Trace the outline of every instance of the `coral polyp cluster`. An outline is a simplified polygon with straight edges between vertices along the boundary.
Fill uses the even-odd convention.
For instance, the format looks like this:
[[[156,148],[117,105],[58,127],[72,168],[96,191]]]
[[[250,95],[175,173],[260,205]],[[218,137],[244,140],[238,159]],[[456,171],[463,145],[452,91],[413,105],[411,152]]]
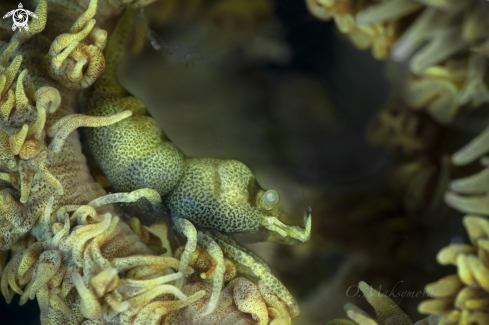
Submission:
[[[447,276],[434,283],[428,284],[425,289],[431,291],[434,298],[421,303],[418,308],[420,313],[436,315],[440,315],[440,324],[457,324],[461,323],[480,324],[487,324],[489,317],[487,310],[487,304],[489,297],[487,292],[489,288],[488,284],[489,264],[487,258],[489,234],[487,230],[489,225],[487,218],[469,215],[464,217],[463,222],[470,238],[472,245],[466,244],[453,244],[442,249],[437,255],[437,259],[440,264],[447,265],[451,264],[457,266],[457,274]]]
[[[440,324],[458,324],[462,323],[477,324],[486,324],[489,320],[489,314],[487,310],[489,298],[487,293],[489,289],[488,280],[489,272],[488,247],[489,239],[489,208],[489,199],[487,195],[487,167],[474,175],[454,180],[450,183],[450,190],[445,195],[445,200],[448,205],[464,213],[470,213],[463,218],[463,222],[469,237],[471,244],[456,243],[442,249],[437,256],[438,262],[443,265],[453,265],[457,267],[457,274],[447,276],[434,283],[428,284],[425,288],[433,293],[434,299],[425,301],[419,305],[419,312],[426,314],[439,315]],[[454,166],[463,166],[479,159],[482,165],[487,166],[486,157],[481,157],[488,151],[487,130],[480,135],[450,157]]]
[[[307,0],[307,5],[312,14],[323,20],[334,19],[338,30],[359,49],[371,48],[376,59],[390,59],[391,82],[396,85],[388,105],[378,113],[367,129],[367,139],[372,146],[382,147],[395,154],[395,164],[390,174],[390,190],[402,198],[405,210],[410,215],[421,214],[429,218],[435,215],[434,203],[443,197],[446,205],[468,215],[462,218],[472,244],[463,244],[459,238],[438,253],[437,260],[442,265],[450,264],[457,267],[457,274],[447,276],[425,288],[434,298],[419,304],[418,312],[432,315],[418,324],[488,324],[487,279],[489,275],[489,261],[487,257],[488,222],[486,218],[489,214],[488,173],[489,132],[487,128],[482,133],[452,155],[454,140],[444,136],[454,131],[453,124],[463,125],[476,114],[476,110],[489,102],[487,71],[488,53],[487,49],[489,4],[482,1],[426,1],[422,0],[362,1]],[[372,320],[351,306],[346,306],[347,313],[354,322],[360,324],[373,324]],[[477,160],[484,168],[472,175],[450,181],[450,174],[467,174],[461,167],[472,170]],[[375,307],[380,323],[389,323],[380,319],[388,313],[384,310],[380,311]],[[346,320],[334,320],[331,324],[349,324]],[[369,288],[363,285],[362,292]],[[400,319],[393,323],[404,323]]]
[[[372,48],[372,53],[375,58],[380,59],[386,59],[389,55],[390,49],[399,37],[400,31],[400,24],[396,19],[419,9],[422,5],[417,3],[407,2],[404,6],[398,1],[385,4],[383,12],[375,19],[366,15],[371,11],[377,9],[380,5],[375,6],[376,1],[364,1],[350,0],[346,1],[334,0],[307,0],[306,2],[312,14],[317,17],[324,20],[334,19],[337,27],[357,48],[362,49]],[[382,17],[387,14],[392,17]]]
[[[399,62],[409,62],[409,77],[401,81],[403,85],[399,95],[414,109],[425,109],[441,124],[451,124],[462,107],[476,107],[489,101],[489,92],[484,80],[486,73],[487,58],[486,41],[488,37],[488,24],[485,18],[489,12],[489,4],[479,1],[414,1],[408,0],[386,1],[364,1],[350,0],[346,1],[308,0],[307,3],[312,14],[323,20],[334,19],[339,30],[347,36],[355,46],[361,49],[372,48],[373,56],[379,59],[389,58]]]
[[[450,59],[438,65],[434,66],[428,68],[418,75],[411,75],[406,81],[405,89],[402,94],[402,98],[415,110],[424,109],[437,120],[440,124],[448,124],[454,121],[455,117],[459,114],[462,107],[474,108],[488,102],[489,98],[489,91],[484,81],[487,63],[487,59],[481,53],[470,53],[466,58]]]
[[[67,88],[86,88],[95,82],[103,71],[105,66],[105,61],[102,52],[105,47],[107,38],[107,31],[94,27],[97,20],[93,19],[97,8],[97,1],[91,0],[88,9],[83,13],[71,27],[69,31],[58,36],[51,44],[48,54],[46,58],[50,63],[48,73],[55,80],[62,84]]]
[[[487,182],[488,169],[487,164],[487,157],[483,156],[489,151],[488,127],[483,132],[472,140],[462,148],[452,155],[451,159],[453,164],[457,166],[463,166],[473,162],[479,160],[484,169],[473,175],[464,178],[453,180],[450,184],[450,189],[445,196],[446,203],[450,206],[464,213],[468,213],[485,216],[489,216],[489,197],[487,194],[488,189]]]
[[[1,283],[2,293],[9,303],[14,293],[21,294],[20,305],[24,304],[28,299],[37,298],[41,309],[41,322],[46,324],[67,323],[79,323],[86,319],[98,319],[105,322],[114,321],[119,322],[123,319],[130,324],[139,309],[162,294],[171,294],[188,304],[202,297],[204,292],[200,292],[188,298],[175,287],[166,283],[181,277],[182,273],[166,273],[164,269],[171,268],[178,269],[178,260],[174,258],[157,256],[130,230],[129,226],[119,220],[110,207],[103,207],[104,203],[114,203],[113,200],[132,201],[144,193],[139,192],[120,196],[109,195],[97,199],[86,205],[70,205],[61,207],[56,211],[52,210],[53,199],[49,203],[32,233],[41,235],[47,240],[40,240],[13,255],[3,271]],[[178,308],[185,307],[186,303],[180,303]],[[158,314],[160,319],[165,314]],[[176,304],[171,301],[170,306]]]
[[[120,115],[114,119],[87,119],[75,114],[66,116],[73,111],[73,97],[77,94],[64,88],[48,86],[54,82],[44,74],[44,69],[53,66],[49,60],[36,64],[43,49],[47,51],[47,57],[52,52],[47,39],[36,34],[42,31],[46,24],[47,4],[42,0],[36,10],[38,20],[30,30],[17,33],[4,48],[2,56],[4,62],[8,62],[10,57],[14,57],[0,78],[3,82],[2,99],[2,147],[1,160],[5,165],[7,172],[2,173],[2,178],[8,185],[2,185],[1,250],[7,250],[21,236],[29,231],[40,217],[49,200],[53,198],[54,210],[67,203],[78,204],[85,203],[103,194],[103,189],[90,178],[77,133],[72,132],[78,127],[86,125],[107,125],[127,116]],[[103,70],[103,59],[100,66]]]

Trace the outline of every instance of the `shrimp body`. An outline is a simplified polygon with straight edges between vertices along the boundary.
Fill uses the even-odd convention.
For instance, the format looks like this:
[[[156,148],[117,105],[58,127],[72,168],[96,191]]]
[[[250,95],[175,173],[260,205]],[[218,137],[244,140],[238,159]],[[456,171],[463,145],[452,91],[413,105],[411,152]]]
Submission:
[[[297,303],[285,287],[271,274],[268,266],[257,256],[241,247],[224,233],[257,231],[262,227],[279,237],[288,241],[297,240],[304,242],[310,238],[311,224],[310,211],[305,213],[306,227],[302,228],[283,224],[278,219],[281,213],[278,193],[274,190],[265,190],[260,187],[250,169],[239,161],[207,158],[188,158],[172,143],[168,140],[154,119],[148,116],[144,104],[138,99],[130,95],[118,82],[116,75],[117,64],[125,52],[126,42],[131,32],[133,15],[129,12],[123,16],[108,43],[105,55],[106,69],[87,95],[86,108],[89,115],[106,116],[130,110],[132,115],[115,124],[105,127],[87,129],[89,145],[100,167],[117,191],[128,192],[143,188],[153,188],[164,198],[171,212],[172,219],[176,227],[187,239],[185,250],[181,255],[179,271],[185,274],[192,254],[198,242],[216,261],[216,268],[213,277],[213,289],[206,313],[212,312],[217,303],[223,282],[224,266],[223,252],[234,261],[244,266],[243,270],[252,276],[260,278],[266,286],[287,304],[295,317],[299,314]],[[183,277],[175,285],[182,287]]]

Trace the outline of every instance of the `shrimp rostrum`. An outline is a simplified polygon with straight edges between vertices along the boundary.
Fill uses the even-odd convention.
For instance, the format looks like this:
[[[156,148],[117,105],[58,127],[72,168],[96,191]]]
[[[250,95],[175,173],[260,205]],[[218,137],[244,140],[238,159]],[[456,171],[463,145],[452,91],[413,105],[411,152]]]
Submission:
[[[207,158],[188,158],[172,142],[168,141],[155,120],[147,115],[145,106],[141,100],[130,95],[117,81],[116,68],[126,49],[126,42],[132,30],[131,15],[126,13],[111,36],[105,53],[106,69],[87,96],[87,114],[97,116],[107,116],[129,110],[133,115],[115,124],[104,127],[87,129],[89,145],[101,169],[117,191],[124,192],[145,188],[154,189],[164,198],[176,229],[187,238],[185,249],[181,256],[179,271],[185,274],[193,252],[198,244],[214,258],[216,263],[210,300],[205,314],[211,313],[216,306],[223,283],[223,276],[225,269],[224,254],[240,266],[240,271],[259,279],[274,293],[287,304],[295,317],[299,316],[299,309],[293,297],[279,280],[271,274],[269,267],[253,253],[238,245],[228,234],[239,232],[255,232],[263,228],[289,243],[306,241],[310,238],[311,224],[310,209],[305,212],[305,228],[285,225],[280,221],[279,194],[274,190],[265,190],[260,187],[250,169],[238,161]],[[183,286],[183,277],[176,282],[177,287]]]

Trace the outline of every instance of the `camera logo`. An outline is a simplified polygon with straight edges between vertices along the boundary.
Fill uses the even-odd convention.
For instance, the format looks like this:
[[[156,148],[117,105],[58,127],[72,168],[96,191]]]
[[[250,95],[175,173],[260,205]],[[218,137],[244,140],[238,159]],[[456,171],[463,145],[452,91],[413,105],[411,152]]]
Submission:
[[[22,3],[19,3],[18,8],[9,12],[5,15],[4,14],[3,19],[7,18],[11,16],[13,17],[13,21],[12,30],[15,31],[18,27],[19,31],[23,28],[27,31],[29,30],[28,21],[28,16],[35,17],[33,18],[38,18],[34,13],[28,10],[24,9]]]

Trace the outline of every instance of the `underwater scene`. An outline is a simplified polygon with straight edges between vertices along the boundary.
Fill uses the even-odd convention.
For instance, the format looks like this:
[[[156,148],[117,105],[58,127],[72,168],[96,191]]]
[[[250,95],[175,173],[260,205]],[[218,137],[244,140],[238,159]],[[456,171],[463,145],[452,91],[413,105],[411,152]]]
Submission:
[[[0,325],[158,325],[162,324],[227,325],[489,325],[489,73],[489,2],[484,0],[24,0],[0,0],[0,249]]]

